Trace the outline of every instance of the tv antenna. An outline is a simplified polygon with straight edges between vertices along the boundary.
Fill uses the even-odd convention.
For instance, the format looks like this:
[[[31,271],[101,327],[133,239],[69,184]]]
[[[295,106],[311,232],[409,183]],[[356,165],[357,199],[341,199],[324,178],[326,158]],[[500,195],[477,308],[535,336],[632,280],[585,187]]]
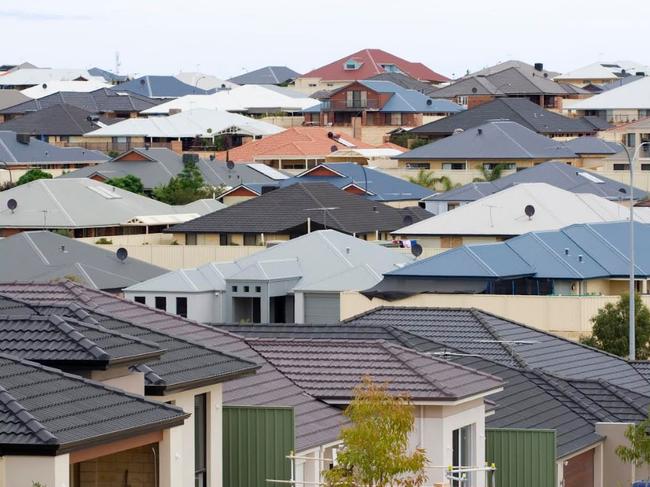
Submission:
[[[304,210],[307,211],[322,211],[323,213],[323,225],[325,230],[327,230],[327,213],[328,211],[332,211],[340,209],[339,207],[319,207],[315,208],[309,208]]]

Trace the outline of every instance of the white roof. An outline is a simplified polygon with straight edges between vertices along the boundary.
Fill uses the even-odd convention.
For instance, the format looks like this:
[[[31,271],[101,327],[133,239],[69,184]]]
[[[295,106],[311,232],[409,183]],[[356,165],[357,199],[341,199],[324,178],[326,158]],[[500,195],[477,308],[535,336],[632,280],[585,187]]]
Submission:
[[[280,180],[289,179],[291,176],[283,173],[274,168],[262,163],[248,163],[247,166],[268,177],[274,180]]]
[[[301,111],[318,104],[318,100],[306,97],[298,98],[283,93],[277,90],[271,89],[261,85],[244,85],[228,90],[219,91],[210,95],[187,95],[147,109],[140,113],[147,114],[168,114],[171,109],[190,110],[198,108],[215,109],[224,111],[241,112],[266,110],[289,111]]]
[[[616,80],[621,78],[616,75],[621,73],[624,69],[626,73],[634,75],[637,72],[648,72],[648,66],[643,65],[632,61],[616,61],[612,62],[596,62],[562,74],[555,77],[554,80],[588,80],[592,79],[599,80]]]
[[[93,80],[87,81],[51,81],[21,90],[21,93],[32,98],[38,99],[51,94],[61,92],[89,92],[104,88],[110,87],[110,84],[102,81]]]
[[[624,220],[629,216],[629,209],[619,204],[593,194],[579,194],[564,190],[545,183],[526,183],[516,185],[462,206],[395,231],[395,234],[416,236],[433,235],[468,235],[479,236],[502,235],[519,235],[534,231],[556,230],[573,224],[609,222]],[[650,208],[635,208],[638,221],[650,223]],[[531,204],[535,210],[534,215],[529,218],[525,213],[525,207]]]
[[[226,279],[268,281],[279,279],[297,279],[292,291],[326,291],[335,292],[366,289],[378,283],[385,273],[412,262],[413,258],[410,254],[400,252],[331,230],[324,230],[311,233],[274,246],[234,262],[211,263],[197,268],[174,271],[129,287],[127,291],[136,292],[213,292],[226,290]]]
[[[102,81],[106,81],[100,77],[91,76],[87,70],[83,69],[61,69],[39,68],[24,68],[9,72],[9,73],[0,77],[0,86],[10,86],[37,85],[54,81],[70,81],[82,77],[87,80]]]
[[[206,73],[194,72],[181,72],[174,77],[187,84],[204,90],[221,89],[232,89],[240,85],[224,80],[215,76],[204,74]]]
[[[146,225],[160,224],[164,225],[185,222],[212,211],[207,205],[204,210],[198,205],[173,206],[87,178],[59,178],[55,179],[41,179],[0,192],[0,228],[85,228],[141,224]],[[12,212],[7,205],[8,199],[14,199],[17,203],[17,208]]]
[[[576,100],[564,100],[563,105],[563,109],[568,110],[595,110],[618,109],[650,109],[650,75],[637,80],[604,92],[586,99]]]
[[[96,130],[85,134],[86,137],[127,136],[170,137],[211,137],[223,133],[229,133],[253,136],[266,136],[281,132],[285,129],[272,124],[241,115],[212,109],[193,109],[195,110],[184,111],[167,117],[131,118]]]

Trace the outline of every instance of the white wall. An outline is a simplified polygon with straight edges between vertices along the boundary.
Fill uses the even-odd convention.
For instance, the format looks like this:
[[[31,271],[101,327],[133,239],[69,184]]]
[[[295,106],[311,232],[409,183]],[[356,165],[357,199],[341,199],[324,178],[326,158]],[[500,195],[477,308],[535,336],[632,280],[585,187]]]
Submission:
[[[167,305],[166,312],[177,315],[176,302],[177,297],[187,297],[187,318],[202,323],[218,323],[223,322],[223,309],[221,305],[221,294],[213,292],[197,293],[181,293],[159,292],[138,292],[124,291],[125,298],[135,302],[135,296],[144,296],[146,305],[155,309],[155,296],[164,296],[167,300]]]
[[[206,393],[208,397],[207,406],[207,420],[208,424],[207,441],[207,459],[208,481],[207,487],[221,487],[223,474],[222,465],[222,390],[221,383],[211,386],[194,389],[162,397],[152,396],[148,399],[167,402],[171,402],[186,412],[193,414],[194,410],[194,396]],[[160,446],[160,487],[194,486],[194,416],[189,416],[182,425],[165,431]]]
[[[34,482],[38,482],[47,487],[69,487],[70,467],[70,459],[68,454],[54,456],[3,456],[4,474],[0,481],[0,487],[32,487]]]

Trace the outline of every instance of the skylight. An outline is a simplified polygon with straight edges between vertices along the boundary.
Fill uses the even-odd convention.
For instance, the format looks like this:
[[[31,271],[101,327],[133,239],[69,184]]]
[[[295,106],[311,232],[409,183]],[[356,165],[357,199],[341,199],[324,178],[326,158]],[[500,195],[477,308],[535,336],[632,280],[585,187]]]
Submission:
[[[589,173],[585,172],[578,172],[577,174],[590,181],[599,184],[603,184],[606,182]]]
[[[120,199],[123,197],[115,191],[102,186],[87,186],[88,189],[98,194],[106,199]]]

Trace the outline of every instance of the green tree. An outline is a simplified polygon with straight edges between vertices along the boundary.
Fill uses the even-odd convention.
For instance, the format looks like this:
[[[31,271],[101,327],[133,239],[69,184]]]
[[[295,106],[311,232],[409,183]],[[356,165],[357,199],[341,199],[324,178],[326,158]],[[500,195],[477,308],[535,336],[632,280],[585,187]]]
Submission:
[[[337,456],[337,466],[324,472],[326,485],[341,487],[366,486],[379,487],[415,487],[423,485],[426,478],[424,471],[426,458],[423,450],[419,449],[412,453],[408,453],[408,436],[414,426],[414,407],[406,396],[394,396],[389,393],[386,385],[378,385],[366,376],[360,385],[355,388],[355,397],[343,413],[352,424],[341,431],[343,446]]]
[[[158,200],[172,205],[183,205],[201,199],[211,198],[223,192],[223,187],[214,187],[206,184],[200,171],[194,162],[190,162],[185,164],[184,168],[176,177],[172,177],[167,184],[154,188],[153,193],[153,197]]]
[[[480,169],[482,177],[473,178],[473,182],[487,182],[494,181],[498,179],[502,176],[503,171],[507,169],[508,165],[501,163],[495,165],[492,169],[487,169],[485,165],[481,165]]]
[[[622,295],[616,303],[609,303],[599,310],[596,316],[591,319],[593,326],[592,336],[581,338],[581,343],[597,348],[622,357],[627,357],[629,353],[629,342],[628,337],[629,329],[629,295]],[[637,293],[635,297],[636,333],[636,358],[642,360],[650,358],[650,312]]]
[[[52,179],[52,174],[46,172],[38,168],[34,168],[29,170],[18,179],[16,184],[17,186],[21,185],[40,179]]]
[[[105,183],[125,190],[133,193],[140,194],[144,194],[144,187],[142,182],[140,178],[136,176],[130,174],[123,177],[110,178]]]
[[[419,170],[416,176],[408,178],[409,182],[416,184],[435,191],[439,189],[443,191],[448,191],[459,186],[458,184],[454,185],[449,177],[445,176],[435,177],[433,171]]]
[[[637,466],[646,465],[650,464],[650,436],[648,432],[650,429],[650,418],[647,418],[637,424],[628,426],[624,434],[626,438],[629,442],[631,446],[626,446],[620,445],[616,447],[615,451],[617,455],[623,462],[633,464]]]

